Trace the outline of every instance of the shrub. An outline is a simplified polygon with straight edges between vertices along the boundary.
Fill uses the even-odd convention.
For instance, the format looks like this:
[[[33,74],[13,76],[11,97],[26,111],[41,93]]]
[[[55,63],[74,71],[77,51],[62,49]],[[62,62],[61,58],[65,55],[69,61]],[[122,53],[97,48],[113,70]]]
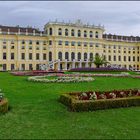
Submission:
[[[8,110],[8,100],[6,98],[4,99],[0,102],[0,113],[6,113]]]

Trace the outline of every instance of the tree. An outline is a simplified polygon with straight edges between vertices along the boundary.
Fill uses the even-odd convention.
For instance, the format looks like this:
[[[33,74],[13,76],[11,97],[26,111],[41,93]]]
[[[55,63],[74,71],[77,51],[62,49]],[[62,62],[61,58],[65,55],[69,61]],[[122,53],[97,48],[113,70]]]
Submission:
[[[100,66],[104,65],[102,64],[107,65],[109,62],[106,61],[105,57],[97,55],[96,55],[94,60],[93,63],[97,66],[95,67],[100,68]]]

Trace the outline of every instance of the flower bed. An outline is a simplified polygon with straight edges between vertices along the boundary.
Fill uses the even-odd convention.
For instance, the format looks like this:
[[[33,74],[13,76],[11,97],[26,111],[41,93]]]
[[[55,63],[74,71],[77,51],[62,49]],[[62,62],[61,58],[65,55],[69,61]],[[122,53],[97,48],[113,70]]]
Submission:
[[[5,94],[1,93],[1,89],[0,92],[0,113],[6,113],[8,110],[8,101],[5,97],[4,99],[4,95]]]
[[[90,77],[61,77],[47,76],[32,76],[34,77],[30,77],[29,76],[28,81],[38,82],[49,83],[70,83],[73,82],[71,83],[82,82],[89,82],[94,81],[94,78]],[[49,77],[55,77],[51,79]]]
[[[129,89],[131,90],[121,90],[107,91],[103,92],[99,91],[94,92],[92,91],[86,92],[70,93],[61,95],[59,101],[60,99],[60,102],[68,106],[71,111],[90,111],[102,109],[116,108],[123,107],[136,106],[140,106],[140,90],[134,89],[135,90]]]
[[[103,67],[99,68],[74,68],[69,71],[72,72],[124,72],[129,71],[127,69],[123,68],[112,68],[106,67]]]

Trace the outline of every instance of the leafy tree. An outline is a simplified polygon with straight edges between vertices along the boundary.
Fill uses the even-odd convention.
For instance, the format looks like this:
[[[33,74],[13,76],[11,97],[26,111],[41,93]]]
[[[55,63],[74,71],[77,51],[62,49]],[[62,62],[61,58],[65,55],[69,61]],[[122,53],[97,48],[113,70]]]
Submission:
[[[105,57],[97,55],[96,55],[93,62],[96,66],[98,68],[100,68],[100,66],[104,65],[102,64],[107,65],[109,62],[106,61]]]

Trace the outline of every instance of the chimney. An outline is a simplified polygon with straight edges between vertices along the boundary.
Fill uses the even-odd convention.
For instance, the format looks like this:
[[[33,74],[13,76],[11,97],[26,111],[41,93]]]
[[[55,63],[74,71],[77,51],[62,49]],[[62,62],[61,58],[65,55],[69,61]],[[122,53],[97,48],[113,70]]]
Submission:
[[[33,34],[35,37],[35,30],[33,30]]]

